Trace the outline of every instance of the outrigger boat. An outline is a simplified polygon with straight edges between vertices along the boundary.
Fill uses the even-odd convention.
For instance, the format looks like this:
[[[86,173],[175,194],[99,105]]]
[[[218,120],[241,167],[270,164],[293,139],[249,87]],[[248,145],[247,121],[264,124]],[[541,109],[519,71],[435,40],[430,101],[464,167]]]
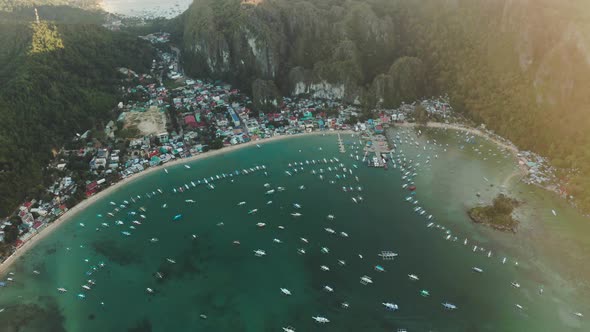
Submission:
[[[442,304],[445,309],[450,310],[456,310],[457,308],[457,306],[453,304],[447,302],[443,302]]]
[[[262,257],[266,255],[266,252],[264,250],[258,249],[253,251],[256,257]]]
[[[324,317],[319,316],[316,316],[312,317],[315,321],[322,324],[327,323],[331,322],[330,321],[330,320]]]
[[[361,277],[360,282],[361,284],[365,285],[372,284],[373,282],[371,278],[365,275],[366,276]]]
[[[382,303],[386,308],[387,309],[393,311],[395,311],[399,309],[398,305],[397,304],[386,302],[388,303]]]

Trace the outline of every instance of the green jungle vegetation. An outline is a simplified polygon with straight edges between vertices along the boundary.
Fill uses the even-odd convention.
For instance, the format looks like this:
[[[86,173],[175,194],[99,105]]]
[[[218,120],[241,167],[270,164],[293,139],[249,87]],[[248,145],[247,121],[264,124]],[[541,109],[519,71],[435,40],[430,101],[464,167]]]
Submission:
[[[28,197],[40,197],[50,183],[47,166],[54,153],[72,139],[76,133],[81,133],[89,129],[100,128],[115,116],[112,110],[119,100],[121,93],[121,78],[117,67],[127,67],[143,73],[150,67],[154,50],[134,35],[111,32],[95,24],[76,24],[42,21],[38,24],[30,21],[0,21],[0,117],[2,124],[0,131],[0,217],[11,213],[18,204]],[[60,7],[54,7],[55,14],[59,16]]]
[[[276,90],[288,95],[297,83],[325,82],[346,87],[345,99],[351,101],[358,97],[368,110],[379,104],[385,107],[395,107],[403,101],[411,102],[420,97],[449,93],[453,107],[476,124],[485,123],[488,128],[511,140],[521,148],[550,157],[553,165],[561,169],[559,176],[563,188],[583,210],[590,211],[590,134],[590,118],[587,114],[590,103],[590,52],[589,21],[590,3],[582,0],[560,1],[457,0],[453,1],[427,0],[417,1],[395,0],[264,0],[251,5],[237,0],[195,0],[189,10],[176,20],[183,41],[185,68],[193,76],[225,79],[256,96],[268,98]]]
[[[519,205],[518,201],[502,194],[499,194],[493,201],[492,205],[486,206],[479,206],[471,208],[468,212],[469,217],[475,222],[489,226],[499,230],[515,232],[519,222],[513,218],[512,213],[515,207]]]

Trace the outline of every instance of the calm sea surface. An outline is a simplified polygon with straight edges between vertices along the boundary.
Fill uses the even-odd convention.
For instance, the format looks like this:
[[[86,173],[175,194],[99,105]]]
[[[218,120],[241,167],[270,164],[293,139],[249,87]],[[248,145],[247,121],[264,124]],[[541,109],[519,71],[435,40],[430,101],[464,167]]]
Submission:
[[[480,139],[466,140],[464,135],[454,132],[430,131],[418,137],[413,131],[399,131],[397,166],[388,170],[369,168],[363,164],[357,138],[346,135],[347,153],[339,153],[335,135],[309,136],[269,143],[190,163],[190,169],[181,165],[157,171],[97,202],[42,241],[13,266],[13,282],[0,290],[0,331],[280,331],[289,325],[299,331],[420,331],[589,331],[588,323],[572,314],[579,311],[590,315],[588,254],[590,229],[586,220],[547,193],[526,185],[500,186],[515,168],[513,159]],[[523,221],[517,234],[505,234],[471,224],[465,213],[466,208],[478,203],[477,191],[485,203],[502,189],[526,202],[519,212]],[[398,161],[414,166],[415,178],[403,180]],[[415,181],[417,205],[404,201],[411,193],[401,185]],[[385,261],[377,255],[386,250],[399,254],[394,260]],[[331,322],[320,326],[311,316],[324,316]],[[388,311],[381,303],[396,303],[400,310]],[[443,301],[457,305],[456,311],[444,310]],[[422,216],[413,211],[418,205],[428,212]],[[370,277],[373,283],[362,285],[362,276]],[[266,252],[265,257],[255,257],[257,248]],[[287,288],[293,295],[283,295],[279,288]],[[215,185],[213,190],[203,183],[203,178]],[[483,269],[483,273],[472,272],[474,266]],[[414,274],[420,279],[412,282],[408,275]],[[427,290],[431,296],[423,297],[419,291]],[[376,264],[384,268],[384,272],[375,271]]]
[[[102,0],[101,3],[102,8],[109,12],[129,16],[154,17],[161,17],[172,18],[187,10],[193,0]]]

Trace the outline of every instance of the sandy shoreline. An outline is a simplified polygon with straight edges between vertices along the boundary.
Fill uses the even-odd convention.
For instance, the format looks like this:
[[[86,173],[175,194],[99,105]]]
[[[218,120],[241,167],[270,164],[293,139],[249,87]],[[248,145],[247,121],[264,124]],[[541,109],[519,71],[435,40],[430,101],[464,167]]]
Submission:
[[[455,124],[448,124],[436,122],[428,122],[425,127],[431,128],[448,129],[466,132],[483,138],[509,151],[518,159],[518,155],[519,151],[517,147],[512,144],[509,144],[476,128]],[[525,166],[519,165],[518,170],[510,174],[502,181],[501,186],[507,187],[513,178],[517,176],[525,176],[529,173]],[[399,127],[412,128],[418,126],[418,124],[412,123],[403,123],[395,125]],[[543,188],[552,191],[549,188],[541,187]]]
[[[60,217],[43,229],[34,235],[11,255],[4,262],[0,263],[0,275],[7,273],[10,266],[32,248],[37,243],[49,235],[76,215],[92,204],[130,183],[140,179],[147,175],[167,167],[183,164],[228,153],[259,144],[284,140],[289,138],[318,135],[330,134],[356,134],[352,131],[319,131],[317,132],[305,133],[293,135],[286,135],[276,136],[256,141],[249,142],[199,154],[188,158],[178,159],[159,166],[152,167],[116,183],[93,196],[86,199],[67,211]]]

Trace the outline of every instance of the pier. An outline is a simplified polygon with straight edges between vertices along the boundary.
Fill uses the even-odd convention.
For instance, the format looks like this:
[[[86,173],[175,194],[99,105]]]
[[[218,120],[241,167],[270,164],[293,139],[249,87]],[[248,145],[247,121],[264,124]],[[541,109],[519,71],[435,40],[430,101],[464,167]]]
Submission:
[[[370,166],[377,167],[387,167],[384,160],[383,155],[386,155],[392,151],[389,149],[387,141],[385,137],[381,135],[377,135],[369,134],[369,137],[367,138],[371,143],[370,147],[366,149],[367,154],[373,152],[374,156],[370,162]]]
[[[341,137],[340,133],[338,133],[338,140],[339,150],[341,153],[345,153],[346,151],[344,143]]]

